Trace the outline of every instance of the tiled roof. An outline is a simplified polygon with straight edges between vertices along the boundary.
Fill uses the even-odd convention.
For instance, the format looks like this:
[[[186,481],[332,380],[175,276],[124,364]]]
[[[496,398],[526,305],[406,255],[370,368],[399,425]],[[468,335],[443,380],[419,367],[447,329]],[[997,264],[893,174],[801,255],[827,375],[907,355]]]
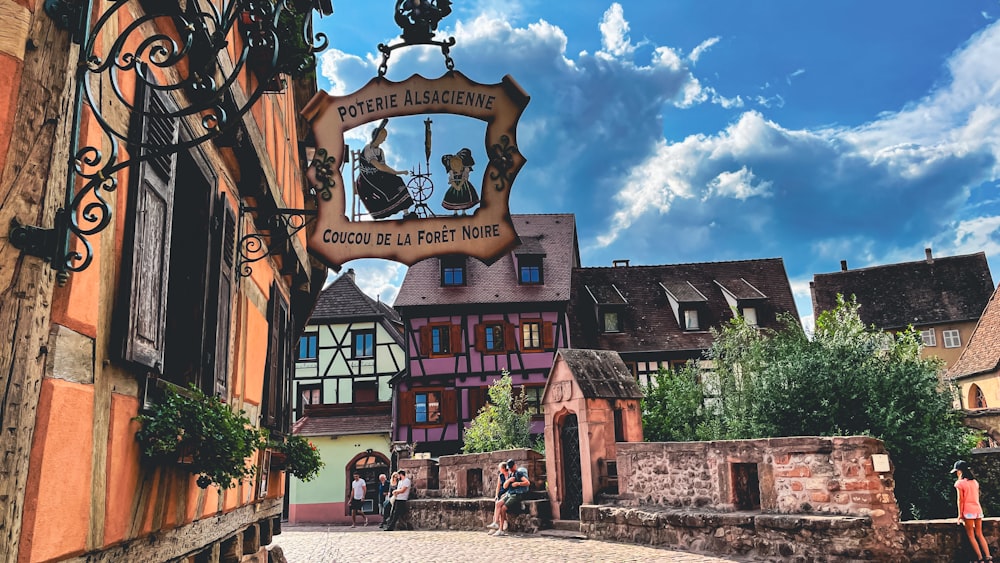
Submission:
[[[347,319],[369,318],[383,316],[394,322],[399,322],[399,315],[393,308],[382,302],[371,298],[362,291],[355,282],[353,269],[349,269],[321,292],[311,316],[313,325],[319,321],[333,321]]]
[[[577,349],[560,349],[557,353],[557,357],[562,357],[579,385],[585,398],[642,398],[643,394],[635,378],[617,352],[605,350]]]
[[[835,308],[837,293],[846,296],[855,295],[860,306],[859,313],[863,322],[885,330],[946,322],[968,321],[979,318],[990,299],[994,287],[985,254],[981,253],[886,265],[814,275],[812,290],[813,309],[815,314]]]
[[[586,268],[576,268],[573,272],[573,297],[570,304],[571,345],[576,348],[592,348],[626,352],[680,350],[703,350],[710,347],[713,338],[707,330],[695,331],[682,330],[667,298],[668,288],[682,303],[697,303],[700,309],[699,322],[702,327],[718,326],[734,316],[718,282],[729,283],[733,280],[743,279],[769,297],[762,302],[752,303],[756,310],[758,323],[761,327],[775,327],[778,313],[789,313],[798,321],[798,314],[782,258],[668,265]],[[599,327],[596,308],[584,287],[613,286],[621,291],[628,303],[620,319],[621,333],[603,333]]]
[[[391,415],[387,414],[375,415],[330,416],[326,417],[306,416],[295,422],[292,428],[292,434],[306,436],[332,436],[389,433],[391,429]]]
[[[957,361],[948,370],[947,377],[955,378],[978,374],[995,370],[1000,366],[1000,298],[997,290],[993,293],[966,347]]]
[[[439,257],[418,262],[409,268],[395,300],[395,307],[402,310],[408,307],[449,304],[498,304],[520,302],[564,302],[569,299],[572,267],[580,265],[574,214],[541,214],[537,215],[511,215],[518,235],[535,253],[543,254],[543,285],[520,285],[517,280],[514,255],[517,249],[488,266],[475,259],[466,260],[466,286],[442,287]]]

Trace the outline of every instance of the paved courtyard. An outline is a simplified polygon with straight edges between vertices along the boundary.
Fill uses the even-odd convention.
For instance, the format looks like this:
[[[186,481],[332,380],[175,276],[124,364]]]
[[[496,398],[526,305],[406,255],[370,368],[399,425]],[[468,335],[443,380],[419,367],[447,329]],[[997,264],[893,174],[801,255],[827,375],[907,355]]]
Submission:
[[[365,527],[352,528],[344,526],[283,526],[283,534],[274,537],[271,547],[280,545],[289,563],[381,563],[476,562],[480,561],[530,563],[581,562],[638,562],[717,563],[739,561],[735,559],[707,556],[650,547],[600,541],[568,539],[514,534],[507,537],[493,538],[484,532],[404,531],[382,532],[375,523]]]

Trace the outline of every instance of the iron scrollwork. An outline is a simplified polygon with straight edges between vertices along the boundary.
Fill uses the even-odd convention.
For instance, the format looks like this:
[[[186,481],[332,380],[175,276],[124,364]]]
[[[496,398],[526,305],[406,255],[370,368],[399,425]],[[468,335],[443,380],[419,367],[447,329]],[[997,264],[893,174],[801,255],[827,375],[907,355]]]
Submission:
[[[517,146],[510,143],[510,139],[508,135],[502,135],[500,138],[501,143],[496,143],[491,146],[488,152],[491,163],[496,170],[490,172],[490,179],[495,181],[494,188],[498,191],[502,191],[508,188],[512,182],[510,172],[514,164],[513,160],[515,151],[517,151]]]
[[[296,234],[303,229],[316,218],[318,212],[314,209],[292,209],[278,208],[269,212],[253,207],[240,206],[241,218],[239,225],[243,224],[242,216],[248,213],[256,213],[260,219],[264,215],[263,228],[254,233],[249,233],[240,237],[238,248],[237,274],[241,277],[249,277],[252,273],[252,263],[259,261],[278,252],[282,245],[286,243]]]
[[[263,95],[281,85],[281,74],[297,75],[315,65],[314,56],[329,44],[324,33],[312,33],[312,9],[326,15],[332,13],[331,0],[234,0],[220,3],[190,0],[182,10],[178,2],[145,2],[158,11],[135,15],[130,0],[114,0],[88,29],[88,23],[95,1],[46,0],[44,8],[57,24],[69,28],[80,47],[70,145],[71,165],[67,174],[65,199],[51,230],[13,223],[9,239],[25,253],[45,258],[57,272],[59,283],[65,283],[70,273],[85,270],[93,261],[93,249],[88,239],[110,225],[112,209],[104,194],[115,190],[120,172],[142,162],[160,159],[220,137],[238,126],[244,116]],[[129,129],[138,117],[153,126],[173,126],[190,118],[200,124],[201,130],[169,145],[141,140]],[[130,85],[153,89],[171,97],[181,106],[165,111],[145,111]],[[84,104],[106,138],[95,145],[79,146]],[[257,76],[257,87],[237,104],[231,91],[243,71],[250,70]],[[233,29],[242,42],[234,61],[226,54]],[[127,159],[119,159],[119,144],[127,147]],[[119,30],[120,14],[129,23]],[[80,242],[74,250],[70,237]]]
[[[403,31],[401,35],[403,42],[391,45],[380,44],[376,47],[382,54],[382,59],[378,71],[378,77],[384,77],[388,69],[388,62],[392,51],[398,48],[415,45],[434,45],[440,47],[448,70],[454,70],[454,62],[450,55],[450,47],[454,46],[456,42],[455,37],[450,37],[445,40],[439,41],[434,40],[439,21],[451,13],[451,0],[397,0],[395,8],[395,22]]]

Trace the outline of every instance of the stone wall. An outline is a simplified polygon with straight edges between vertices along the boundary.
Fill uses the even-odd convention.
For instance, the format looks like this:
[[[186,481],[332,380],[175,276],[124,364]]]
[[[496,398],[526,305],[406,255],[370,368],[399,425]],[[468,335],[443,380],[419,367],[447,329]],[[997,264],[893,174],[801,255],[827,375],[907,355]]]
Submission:
[[[945,519],[943,520],[909,521],[901,523],[901,527],[909,545],[908,552],[911,561],[915,563],[928,563],[944,561],[974,561],[975,557],[963,528],[957,525],[957,519]],[[1000,547],[1000,518],[986,518],[983,522],[983,532],[991,549],[992,557],[998,558]]]
[[[530,449],[513,449],[486,453],[443,456],[439,458],[437,471],[438,481],[438,495],[442,498],[479,498],[484,497],[493,498],[497,482],[498,464],[512,458],[521,466],[527,467],[529,478],[532,482],[531,490],[545,490],[545,464],[543,455]]]
[[[408,516],[398,524],[400,529],[437,530],[486,530],[485,526],[492,521],[495,503],[489,499],[469,499],[443,498],[441,499],[424,499],[408,502]],[[525,513],[511,516],[509,531],[521,533],[533,533],[539,530],[551,527],[551,517],[548,500],[524,501]]]

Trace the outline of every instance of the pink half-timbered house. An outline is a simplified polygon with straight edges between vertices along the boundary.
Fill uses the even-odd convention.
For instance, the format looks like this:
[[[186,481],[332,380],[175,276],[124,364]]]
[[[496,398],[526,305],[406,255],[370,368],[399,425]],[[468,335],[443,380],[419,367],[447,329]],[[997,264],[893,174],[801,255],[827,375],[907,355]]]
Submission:
[[[521,244],[491,265],[459,256],[426,259],[409,268],[394,304],[404,323],[409,370],[394,380],[394,440],[416,444],[415,451],[441,455],[457,453],[462,448],[464,428],[486,402],[488,386],[508,370],[515,386],[523,386],[534,418],[532,432],[540,434],[543,429],[541,397],[556,349],[570,346],[567,317],[572,269],[581,265],[573,214],[512,215]]]

